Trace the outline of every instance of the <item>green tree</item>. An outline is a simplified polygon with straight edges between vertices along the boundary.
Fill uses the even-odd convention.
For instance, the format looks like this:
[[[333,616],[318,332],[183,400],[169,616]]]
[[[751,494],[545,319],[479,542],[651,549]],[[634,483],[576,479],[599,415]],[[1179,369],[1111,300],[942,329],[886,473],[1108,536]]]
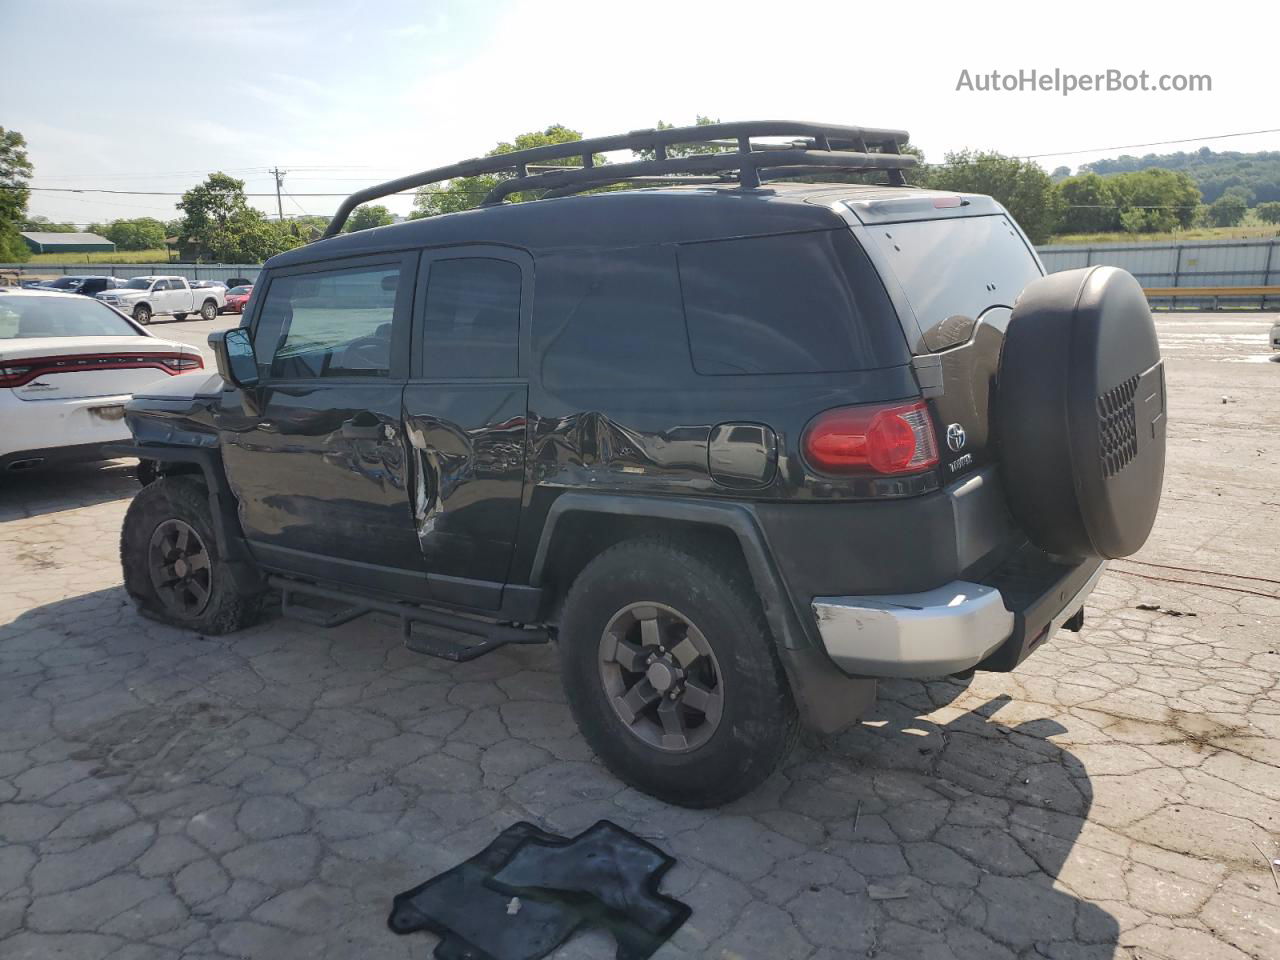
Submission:
[[[1062,204],[1062,217],[1057,233],[1084,233],[1113,231],[1121,228],[1120,215],[1116,194],[1108,178],[1089,172],[1059,181],[1055,187]]]
[[[1062,202],[1048,174],[1038,164],[993,152],[977,152],[967,150],[946,154],[944,165],[929,170],[923,185],[942,190],[979,193],[992,196],[1008,210],[1021,226],[1033,243],[1044,243],[1057,228],[1061,216]]]
[[[415,195],[412,219],[462,211],[476,207],[489,191],[514,174],[491,174],[473,177],[459,178],[439,184],[432,184],[418,189]],[[509,142],[501,142],[484,155],[490,157],[546,145],[566,143],[582,139],[581,133],[556,123],[541,131],[534,131],[521,134]],[[547,161],[546,166],[578,166],[580,159],[567,158]],[[533,198],[533,192],[512,194],[507,197],[508,201],[521,202]],[[596,163],[602,162],[604,158],[596,157]]]
[[[1239,225],[1247,212],[1247,205],[1242,198],[1234,194],[1225,194],[1208,206],[1208,219],[1216,227],[1227,227]]]
[[[1259,204],[1255,209],[1255,213],[1260,221],[1273,224],[1280,224],[1280,201],[1272,201]]]
[[[1189,228],[1194,222],[1201,195],[1193,180],[1185,173],[1155,168],[1106,177],[1115,196],[1123,228],[1132,232],[1166,232],[1179,228]]]
[[[145,250],[161,248],[165,245],[165,225],[159,220],[148,217],[116,220],[106,227],[104,235],[121,250]]]
[[[204,183],[185,192],[178,206],[185,214],[178,235],[179,246],[183,257],[221,262],[259,262],[279,252],[300,245],[304,239],[290,230],[287,224],[271,223],[257,210],[249,206],[244,191],[244,182],[221,172],[210,174]]]
[[[46,216],[38,215],[30,218],[22,223],[21,229],[25,231],[60,233],[78,233],[81,229],[71,222],[55,222]]]
[[[28,185],[34,169],[26,153],[26,141],[20,133],[0,127],[0,262],[24,261],[30,257],[30,250],[19,235],[20,225],[25,218],[27,204],[30,194]]]
[[[344,228],[344,232],[352,232],[392,224],[394,219],[389,209],[382,205],[370,205],[366,204],[359,207],[351,214]]]

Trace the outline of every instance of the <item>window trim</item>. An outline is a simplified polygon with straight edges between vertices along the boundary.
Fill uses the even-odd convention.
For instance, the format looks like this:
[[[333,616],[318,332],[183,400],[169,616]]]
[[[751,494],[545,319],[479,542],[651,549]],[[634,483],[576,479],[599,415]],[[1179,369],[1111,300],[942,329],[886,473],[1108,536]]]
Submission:
[[[276,378],[271,376],[271,364],[257,358],[262,385],[305,384],[361,384],[371,386],[375,384],[403,383],[409,372],[408,356],[410,333],[410,319],[413,314],[417,267],[416,251],[394,251],[376,255],[313,261],[295,266],[264,271],[259,281],[265,292],[261,297],[252,297],[253,315],[241,325],[248,327],[256,349],[262,309],[271,293],[271,285],[277,280],[319,273],[333,273],[359,269],[398,268],[400,273],[392,316],[391,366],[387,377],[343,376]]]
[[[411,362],[409,376],[410,382],[471,384],[480,383],[527,383],[534,290],[534,261],[527,252],[506,246],[486,244],[463,244],[454,246],[425,249],[421,253],[417,278],[412,319]],[[424,371],[426,350],[425,335],[425,315],[431,264],[440,260],[483,259],[506,261],[517,266],[521,272],[519,327],[517,334],[517,370],[515,375],[499,377],[430,377]]]

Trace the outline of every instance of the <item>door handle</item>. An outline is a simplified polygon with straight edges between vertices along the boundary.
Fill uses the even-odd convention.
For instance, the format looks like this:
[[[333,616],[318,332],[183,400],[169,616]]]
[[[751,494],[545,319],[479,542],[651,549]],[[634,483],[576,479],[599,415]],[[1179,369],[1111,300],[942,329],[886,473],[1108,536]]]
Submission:
[[[394,428],[380,423],[360,423],[354,419],[346,421],[342,424],[341,431],[344,438],[358,440],[372,440],[391,439],[394,435]]]

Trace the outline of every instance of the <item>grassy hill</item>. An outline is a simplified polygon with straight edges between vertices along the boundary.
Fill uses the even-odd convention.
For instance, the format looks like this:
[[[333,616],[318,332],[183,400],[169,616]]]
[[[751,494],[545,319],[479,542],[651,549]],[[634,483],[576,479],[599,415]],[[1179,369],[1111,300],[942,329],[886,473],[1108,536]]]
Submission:
[[[1280,151],[1244,153],[1230,151],[1216,152],[1206,147],[1196,151],[1165,154],[1148,154],[1141,157],[1125,156],[1100,160],[1081,166],[1080,172],[1093,172],[1103,175],[1133,172],[1153,168],[1160,168],[1184,172],[1192,178],[1202,193],[1204,203],[1211,204],[1231,187],[1241,187],[1252,194],[1249,205],[1271,201],[1280,201]]]

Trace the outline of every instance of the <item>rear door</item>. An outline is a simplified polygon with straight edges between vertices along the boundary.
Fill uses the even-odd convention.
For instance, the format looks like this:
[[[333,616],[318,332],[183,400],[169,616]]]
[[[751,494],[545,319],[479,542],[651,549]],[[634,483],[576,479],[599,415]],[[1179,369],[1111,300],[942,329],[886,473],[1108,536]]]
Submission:
[[[413,372],[404,392],[405,423],[414,477],[411,499],[416,537],[427,570],[430,594],[439,601],[496,610],[501,604],[518,525],[525,476],[527,380],[521,357],[532,306],[532,262],[526,255],[506,248],[477,246],[424,253],[415,301]]]
[[[254,554],[267,567],[409,595],[420,595],[424,584],[423,561],[409,511],[407,460],[400,403],[409,369],[409,321],[416,264],[415,255],[397,253],[272,271],[252,325],[261,386],[225,394],[218,419],[227,476],[238,499],[242,525]]]

